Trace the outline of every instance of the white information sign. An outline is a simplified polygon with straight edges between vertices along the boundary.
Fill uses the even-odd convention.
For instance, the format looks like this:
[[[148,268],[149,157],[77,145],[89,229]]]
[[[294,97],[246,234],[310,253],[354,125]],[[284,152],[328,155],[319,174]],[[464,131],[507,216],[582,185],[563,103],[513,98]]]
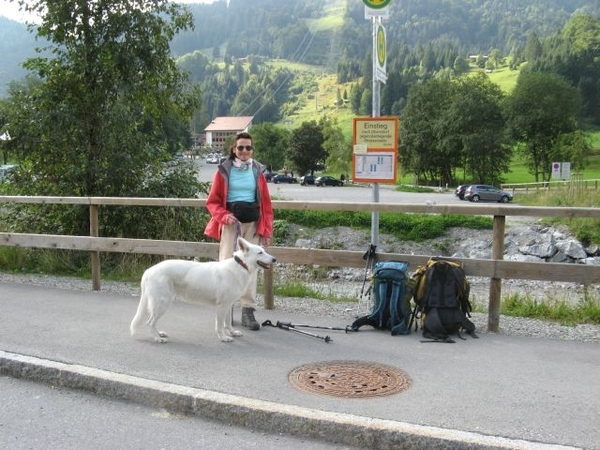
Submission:
[[[570,178],[570,162],[562,162],[561,167],[561,179],[565,180],[569,180]]]
[[[552,179],[560,179],[561,173],[561,163],[559,162],[553,162],[552,165],[552,173],[551,175]]]
[[[558,180],[570,180],[570,162],[552,162],[552,169],[551,178]]]
[[[389,8],[387,7],[379,9],[373,9],[366,6],[365,7],[365,19],[370,19],[374,17],[380,17],[383,19],[389,19],[390,14],[389,12]]]
[[[355,179],[370,181],[376,180],[380,182],[396,182],[395,159],[395,152],[370,152],[368,153],[355,153],[354,175]]]

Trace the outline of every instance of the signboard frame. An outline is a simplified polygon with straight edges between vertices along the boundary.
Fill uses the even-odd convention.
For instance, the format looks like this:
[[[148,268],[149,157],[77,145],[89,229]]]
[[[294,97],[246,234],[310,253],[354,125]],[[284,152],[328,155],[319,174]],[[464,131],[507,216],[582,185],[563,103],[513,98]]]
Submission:
[[[368,151],[393,151],[397,152],[398,142],[398,117],[357,117],[353,119],[353,145],[362,144],[367,146]],[[389,132],[387,136],[384,133]]]
[[[353,180],[360,182],[366,182],[395,184],[397,177],[398,135],[398,117],[363,117],[354,119],[353,128],[353,147],[352,164]],[[362,170],[366,166],[370,167],[366,170]]]

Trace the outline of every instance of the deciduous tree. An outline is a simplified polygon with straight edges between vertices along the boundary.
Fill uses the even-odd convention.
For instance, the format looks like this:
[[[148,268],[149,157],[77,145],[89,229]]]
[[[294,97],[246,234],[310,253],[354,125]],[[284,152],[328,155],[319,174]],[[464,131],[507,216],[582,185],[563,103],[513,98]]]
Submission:
[[[285,163],[286,152],[289,145],[291,132],[285,128],[271,123],[256,124],[252,127],[251,132],[255,149],[254,157],[267,167],[274,171],[279,170],[284,167]]]
[[[556,74],[534,73],[520,73],[514,92],[507,98],[505,109],[510,137],[523,144],[521,146],[529,170],[535,177],[535,181],[549,180],[551,173],[551,168],[553,148],[562,134],[570,133],[576,130],[580,105],[579,92]]]
[[[39,82],[25,86],[28,95],[21,95],[17,88],[13,92],[15,146],[18,150],[22,165],[32,176],[22,186],[23,192],[45,195],[101,196],[129,196],[142,195],[149,182],[163,177],[164,162],[189,145],[189,118],[199,104],[200,93],[190,85],[171,57],[169,43],[177,32],[192,26],[192,17],[185,8],[163,0],[61,0],[57,1],[35,1],[24,3],[26,9],[41,14],[41,24],[31,26],[38,36],[49,42],[49,51],[27,61],[25,65]],[[86,227],[86,220],[71,220],[64,227]],[[185,191],[197,190],[198,185],[189,184]],[[165,195],[170,195],[171,187],[164,185]]]
[[[322,128],[315,120],[308,122],[304,122],[297,128],[293,130],[291,136],[287,154],[287,158],[292,166],[301,174],[313,173],[314,171],[323,166],[328,155],[327,151],[323,148],[324,138]]]

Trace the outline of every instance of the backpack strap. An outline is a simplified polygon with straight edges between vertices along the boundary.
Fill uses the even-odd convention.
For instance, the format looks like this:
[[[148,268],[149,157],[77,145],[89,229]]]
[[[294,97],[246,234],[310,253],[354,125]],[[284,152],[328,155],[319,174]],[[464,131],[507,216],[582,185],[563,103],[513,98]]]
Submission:
[[[379,282],[377,286],[378,290],[379,305],[374,314],[376,314],[376,319],[378,324],[378,328],[383,329],[386,324],[384,323],[386,310],[389,308],[387,292],[388,288],[388,282]]]
[[[387,283],[379,283],[376,285],[371,285],[370,288],[374,287],[378,290],[374,292],[375,302],[374,307],[371,313],[355,320],[351,325],[351,329],[357,332],[359,328],[365,325],[369,325],[377,329],[382,329],[384,326],[384,315],[387,308],[388,308],[386,295],[387,293]]]
[[[410,324],[408,323],[411,312],[409,304],[407,301],[407,287],[406,283],[401,283],[394,280],[392,289],[391,298],[397,300],[391,302],[390,307],[391,335],[406,334],[410,334]]]
[[[375,328],[377,328],[377,322],[371,315],[367,315],[357,319],[352,323],[350,327],[351,327],[352,331],[359,331],[359,328],[366,325],[369,325]]]
[[[470,292],[470,287],[468,283],[465,278],[463,269],[459,266],[456,266],[451,269],[458,290],[457,294],[457,298],[459,301],[461,309],[468,317],[471,317],[472,306],[469,300]]]

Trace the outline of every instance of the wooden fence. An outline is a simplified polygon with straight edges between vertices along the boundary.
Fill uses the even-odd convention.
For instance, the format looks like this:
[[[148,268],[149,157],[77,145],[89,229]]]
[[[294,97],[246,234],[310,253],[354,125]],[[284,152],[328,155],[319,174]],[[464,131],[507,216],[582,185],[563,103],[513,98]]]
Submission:
[[[575,264],[503,261],[506,216],[590,218],[600,219],[600,208],[531,207],[502,204],[414,204],[284,201],[273,201],[274,209],[349,211],[400,213],[481,215],[493,217],[492,259],[462,259],[467,275],[490,278],[488,329],[497,333],[499,326],[501,291],[502,279],[524,279],[572,282],[587,285],[600,284],[600,266]],[[215,243],[99,237],[100,207],[105,206],[116,206],[191,207],[196,208],[205,207],[205,200],[199,199],[130,198],[110,197],[55,197],[33,196],[0,196],[0,203],[88,205],[90,217],[90,236],[77,236],[0,232],[0,245],[4,246],[78,250],[89,251],[91,255],[92,279],[92,288],[99,291],[101,282],[100,263],[100,253],[105,252],[135,253],[189,257],[202,257],[217,259],[219,245]],[[305,265],[318,265],[340,267],[364,267],[363,252],[285,247],[272,247],[268,250],[281,262]],[[391,253],[377,253],[377,260],[393,259],[406,261],[413,267],[423,264],[433,255],[411,255]],[[272,271],[265,271],[265,308],[272,308],[274,300]]]
[[[501,189],[513,191],[513,195],[517,191],[528,193],[531,192],[536,193],[540,191],[552,191],[561,190],[571,192],[585,190],[598,190],[600,186],[600,179],[589,179],[585,180],[579,176],[578,177],[575,173],[570,180],[556,180],[541,182],[517,183],[505,183],[501,184]]]

